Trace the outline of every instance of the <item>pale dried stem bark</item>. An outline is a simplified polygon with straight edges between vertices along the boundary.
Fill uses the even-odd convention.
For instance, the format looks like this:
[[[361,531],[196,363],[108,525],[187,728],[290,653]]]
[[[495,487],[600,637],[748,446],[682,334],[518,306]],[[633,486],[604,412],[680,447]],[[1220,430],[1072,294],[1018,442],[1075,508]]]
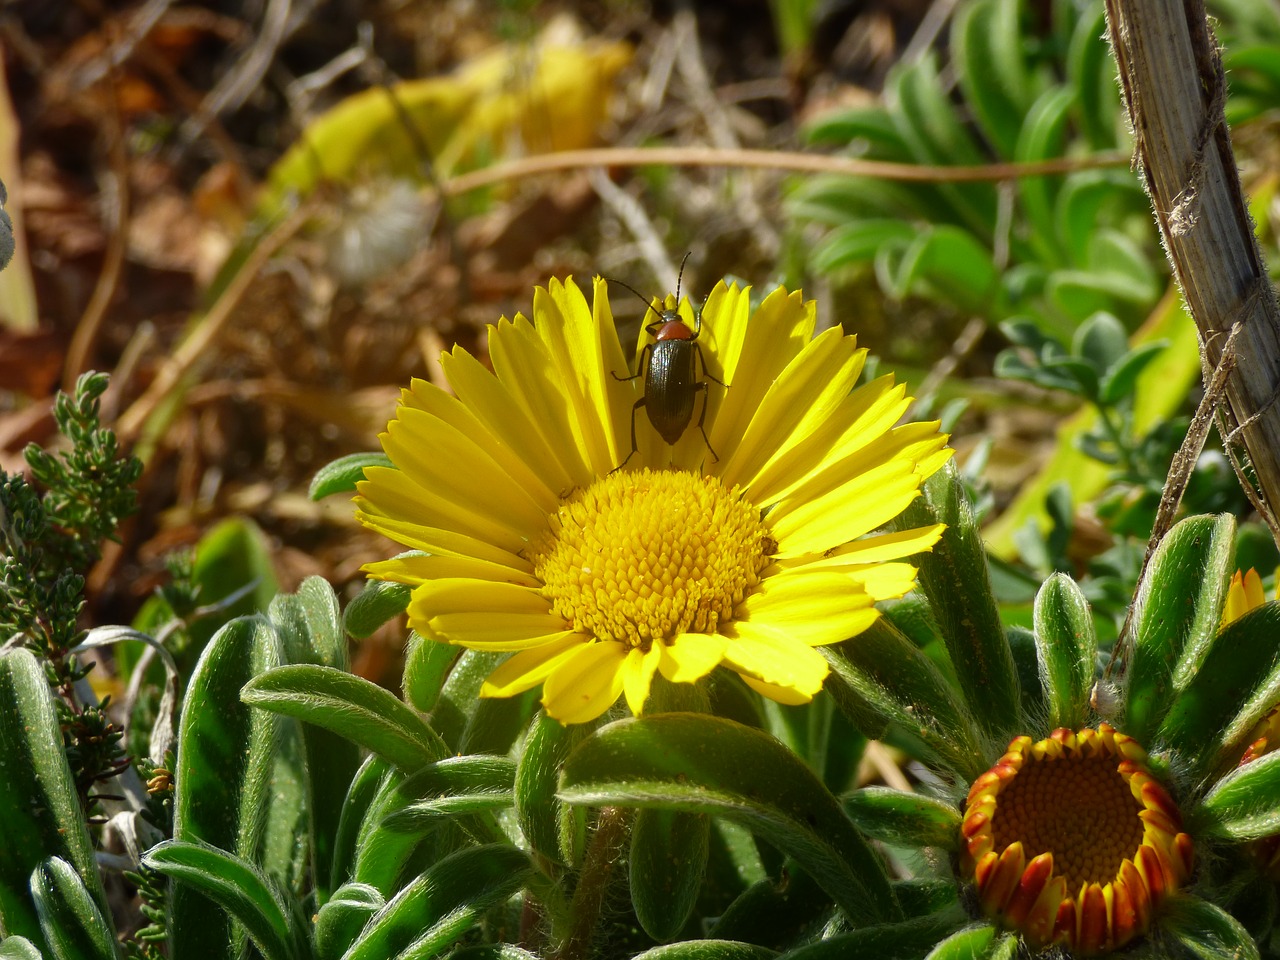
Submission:
[[[1257,479],[1263,516],[1280,544],[1275,516],[1280,505],[1280,404],[1276,403],[1280,374],[1280,311],[1254,233],[1223,113],[1226,88],[1218,47],[1210,30],[1202,0],[1107,0],[1108,27],[1135,138],[1134,163],[1141,169],[1169,259],[1199,333],[1206,384],[1220,364],[1232,327],[1241,325],[1234,340],[1235,370],[1226,380],[1226,403],[1221,407],[1226,423],[1228,445],[1242,440]]]

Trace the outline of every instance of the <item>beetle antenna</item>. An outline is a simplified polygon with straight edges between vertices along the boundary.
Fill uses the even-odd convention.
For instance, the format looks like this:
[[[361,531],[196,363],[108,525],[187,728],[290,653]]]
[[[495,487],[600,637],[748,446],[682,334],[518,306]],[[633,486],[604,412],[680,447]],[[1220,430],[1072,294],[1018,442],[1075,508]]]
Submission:
[[[605,280],[610,283],[616,283],[627,289],[639,298],[646,305],[646,311],[651,310],[658,316],[659,320],[663,319],[662,314],[653,307],[651,301],[647,299],[638,291],[626,282],[616,278],[604,277]]]
[[[691,251],[687,251],[681,262],[678,275],[676,295],[677,305],[677,310],[679,305],[683,271],[688,260],[691,254]]]

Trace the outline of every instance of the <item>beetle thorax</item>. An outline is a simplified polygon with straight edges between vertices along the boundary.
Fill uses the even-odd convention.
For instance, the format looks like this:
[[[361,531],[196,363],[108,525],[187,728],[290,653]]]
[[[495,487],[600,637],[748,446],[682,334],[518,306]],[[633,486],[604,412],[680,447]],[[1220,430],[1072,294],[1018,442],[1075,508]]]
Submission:
[[[670,340],[690,340],[694,338],[693,330],[682,320],[676,319],[666,321],[660,325],[654,333],[654,339],[659,342]]]

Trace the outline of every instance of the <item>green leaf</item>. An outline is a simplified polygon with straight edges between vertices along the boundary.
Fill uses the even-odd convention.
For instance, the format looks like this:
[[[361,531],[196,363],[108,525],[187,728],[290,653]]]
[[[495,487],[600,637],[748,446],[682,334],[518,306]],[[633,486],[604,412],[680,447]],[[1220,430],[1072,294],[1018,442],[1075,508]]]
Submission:
[[[315,919],[314,936],[317,960],[340,960],[355,941],[370,919],[387,904],[379,890],[369,884],[348,883],[337,889],[332,896],[318,911]]]
[[[989,923],[975,923],[956,932],[941,942],[932,950],[927,953],[926,960],[982,960],[987,957],[996,937],[996,928]]]
[[[894,522],[898,530],[928,526],[942,521],[947,527],[933,550],[913,558],[920,568],[919,581],[932,606],[963,693],[970,698],[969,708],[981,730],[1002,740],[1021,728],[1018,681],[990,583],[983,541],[952,461],[932,476],[922,487],[922,494]]]
[[[697,902],[708,862],[710,819],[704,814],[665,809],[642,809],[637,812],[632,828],[629,869],[631,899],[642,928],[657,941],[669,941],[678,936],[692,914]]]
[[[1096,170],[1073,173],[1066,178],[1056,197],[1054,217],[1058,232],[1069,255],[1069,263],[1082,269],[1089,261],[1092,238],[1105,224],[1117,222],[1119,215],[1139,209],[1138,199],[1145,205],[1145,197],[1133,174],[1114,170]]]
[[[358,482],[363,481],[365,468],[375,466],[396,468],[389,457],[380,452],[370,452],[352,454],[341,457],[320,468],[312,479],[309,490],[310,500],[317,501],[336,493],[354,493]]]
[[[1040,679],[1050,711],[1047,719],[1050,726],[1077,729],[1082,726],[1090,711],[1089,696],[1094,681],[1097,640],[1088,603],[1080,589],[1071,578],[1061,573],[1055,573],[1044,583],[1036,597],[1033,622],[1040,668]]]
[[[513,806],[516,763],[507,757],[463,755],[444,759],[428,765],[403,781],[395,790],[403,800],[398,809],[385,815],[382,822],[386,829],[407,832],[422,832],[443,818],[474,813],[488,813]],[[481,840],[501,840],[504,836],[490,820]]]
[[[831,913],[831,898],[797,862],[788,857],[777,870],[777,878],[772,877],[755,882],[736,898],[710,926],[707,936],[718,939],[746,942],[781,950],[793,945]]]
[[[345,885],[351,880],[357,859],[358,840],[362,825],[368,821],[370,808],[392,778],[400,776],[391,765],[381,757],[374,754],[367,757],[351,781],[344,801],[336,834],[333,840],[333,864],[329,875],[334,885]]]
[[[1075,92],[1063,86],[1048,89],[1032,104],[1019,133],[1014,154],[1016,161],[1031,163],[1063,156],[1070,109],[1075,101]],[[1017,188],[1031,232],[1033,244],[1042,252],[1042,260],[1049,266],[1065,265],[1065,251],[1054,214],[1057,193],[1063,180],[1061,176],[1021,177],[1017,182]]]
[[[279,732],[278,718],[250,709],[240,702],[240,688],[261,671],[279,662],[280,644],[274,628],[262,617],[242,617],[227,623],[205,647],[186,692],[178,735],[177,766],[175,772],[174,841],[204,842],[253,863],[260,857],[271,796],[273,765]],[[171,943],[176,955],[228,959],[239,953],[236,935],[224,907],[209,900],[200,890],[185,883],[185,877],[175,883],[170,903]]]
[[[449,954],[449,960],[540,960],[539,956],[512,944],[501,943],[475,944],[462,947]]]
[[[960,920],[956,909],[941,914],[918,917],[896,923],[875,925],[828,937],[820,941],[784,953],[778,960],[916,960],[924,955],[943,937],[955,928]]]
[[[843,798],[844,809],[859,829],[873,838],[892,845],[911,847],[935,846],[951,852],[957,851],[961,841],[961,814],[954,804],[915,793],[909,793],[886,787],[873,786],[854,791]]]
[[[410,585],[380,580],[368,580],[362,590],[347,606],[343,615],[343,626],[346,633],[357,639],[366,639],[387,622],[405,612],[413,591]]]
[[[552,862],[572,863],[561,848],[561,825],[565,815],[572,815],[571,809],[566,809],[556,795],[556,788],[561,766],[570,751],[592,729],[583,725],[566,726],[540,711],[532,723],[519,759],[514,788],[515,804],[522,835],[536,853]]]
[[[392,694],[369,681],[330,667],[307,665],[290,665],[268,671],[245,685],[241,695],[245,703],[311,723],[332,731],[385,758],[407,773],[412,773],[426,764],[443,758],[451,752],[427,722]]]
[[[1168,343],[1163,340],[1133,348],[1121,357],[1101,380],[1099,400],[1102,405],[1115,406],[1135,392],[1139,375],[1168,347]]]
[[[1162,907],[1160,925],[1162,931],[1193,956],[1206,960],[1259,960],[1260,952],[1254,939],[1240,922],[1216,905],[1192,896],[1181,895],[1170,897]]]
[[[117,960],[114,927],[103,914],[78,873],[70,864],[58,857],[51,857],[37,867],[31,876],[31,891],[42,931],[55,960]]]
[[[867,738],[882,738],[890,726],[920,745],[921,756],[932,757],[970,781],[990,766],[977,735],[977,722],[959,699],[957,692],[927,654],[883,617],[858,636],[841,644],[818,648],[832,668],[826,685],[837,705]]]
[[[1018,4],[1014,2],[975,2],[962,5],[956,11],[951,33],[952,59],[959,85],[981,129],[1003,158],[1012,159],[1027,101],[1028,81],[1024,68],[1022,39],[1018,26]]]
[[[909,153],[888,113],[882,106],[877,105],[836,111],[820,116],[803,130],[805,142],[811,145],[828,145],[845,146],[866,144],[866,156],[878,159],[905,160],[909,158]]]
[[[665,714],[619,721],[603,727],[571,753],[564,766],[559,795],[568,802],[578,804],[652,807],[705,813],[741,822],[785,853],[795,858],[856,923],[897,917],[900,912],[879,859],[853,827],[836,800],[806,766],[777,741],[760,732],[723,719],[697,714]]]
[[[1198,836],[1219,837],[1239,841],[1280,834],[1280,750],[1263,756],[1235,769],[1214,786],[1194,811],[1194,818],[1188,827]]]
[[[842,224],[834,229],[813,248],[809,261],[813,270],[825,274],[853,264],[870,262],[881,248],[892,244],[905,249],[918,235],[918,227],[901,219],[879,218],[868,218]]]
[[[420,712],[429,713],[436,708],[445,682],[454,664],[461,656],[463,649],[447,643],[424,638],[414,631],[410,631],[407,643],[403,684],[405,701]]]
[[[298,814],[310,813],[300,821],[290,822],[285,807],[287,795],[279,771],[275,779],[272,822],[268,825],[268,849],[286,850],[300,829],[308,837],[316,900],[323,904],[333,886],[329,873],[334,859],[333,845],[348,787],[360,763],[360,752],[348,739],[318,726],[290,724],[286,746],[296,742],[306,759],[297,772],[297,784],[305,793],[305,808],[299,808]],[[346,638],[341,627],[337,598],[328,582],[318,576],[305,579],[296,594],[276,596],[269,607],[269,615],[284,643],[286,660],[291,663],[307,663],[347,670],[349,666]],[[271,874],[291,886],[291,877],[271,868],[272,858],[263,861]],[[288,757],[282,755],[278,769]]]
[[[267,960],[305,960],[307,953],[303,923],[296,905],[286,904],[267,876],[252,863],[227,851],[206,844],[171,840],[155,846],[143,856],[143,864],[179,882],[180,887],[198,891],[235,919]]]
[[[714,939],[685,941],[655,947],[636,955],[632,960],[769,960],[779,956],[777,952],[766,947],[739,941]]]
[[[407,886],[373,918],[347,953],[344,960],[412,960],[434,956],[462,937],[489,908],[505,901],[528,881],[534,872],[526,854],[505,844],[476,847],[457,852],[438,862]]]
[[[50,856],[68,861],[89,883],[93,898],[104,915],[109,916],[106,898],[99,884],[93,849],[62,744],[62,737],[44,669],[34,655],[22,648],[0,650],[0,771],[0,837],[0,928],[10,937],[27,937],[36,949],[47,954],[30,888],[31,873]]]
[[[1269,602],[1232,622],[1215,636],[1194,677],[1181,688],[1159,731],[1159,740],[1175,748],[1189,764],[1188,774],[1206,775],[1212,770],[1233,767],[1245,749],[1250,732],[1280,700],[1280,649],[1275,641],[1280,629],[1280,604]]]
[[[1126,720],[1124,730],[1140,742],[1148,743],[1167,711],[1190,680],[1217,634],[1233,561],[1235,521],[1229,515],[1190,517],[1175,525],[1161,541],[1138,588],[1132,620],[1130,664],[1127,671]]]
[[[893,274],[888,292],[900,300],[912,293],[929,293],[943,298],[971,312],[987,313],[998,287],[998,273],[988,248],[967,230],[945,224],[917,231],[915,238],[904,250]]]
[[[1077,330],[1073,339],[1072,352],[1086,360],[1100,376],[1104,374],[1123,358],[1129,349],[1128,334],[1123,325],[1113,314],[1101,312],[1088,318]]]
[[[1116,68],[1105,39],[1107,33],[1103,3],[1097,0],[1088,4],[1080,14],[1070,40],[1067,58],[1067,76],[1081,106],[1077,117],[1093,149],[1104,149],[1116,146],[1115,119],[1120,107],[1117,91]]]
[[[1127,234],[1117,229],[1105,228],[1096,231],[1089,239],[1085,266],[1096,274],[1099,282],[1119,301],[1145,307],[1153,303],[1163,288],[1164,276],[1156,271],[1146,248]]]
[[[885,95],[891,117],[916,162],[927,165],[975,165],[984,163],[986,158],[966,128],[939,78],[936,59],[931,52],[909,67],[892,69],[885,85]],[[935,210],[934,221],[952,221],[973,231],[984,239],[989,238],[997,219],[996,190],[991,184],[973,184],[939,183],[934,189],[951,209]]]
[[[0,960],[44,960],[43,956],[37,947],[29,940],[24,937],[16,935],[11,935],[0,938]]]

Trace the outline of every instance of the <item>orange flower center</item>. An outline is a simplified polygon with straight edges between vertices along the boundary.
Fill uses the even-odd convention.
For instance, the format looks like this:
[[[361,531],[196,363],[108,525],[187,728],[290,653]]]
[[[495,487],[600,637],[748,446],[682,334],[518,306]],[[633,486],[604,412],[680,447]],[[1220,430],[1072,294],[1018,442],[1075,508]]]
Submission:
[[[1117,770],[1117,758],[1111,755],[1079,759],[1029,759],[1017,776],[1003,788],[993,826],[996,846],[1002,848],[1020,839],[1028,860],[1043,853],[1054,853],[1054,871],[1066,879],[1068,890],[1076,890],[1086,883],[1107,883],[1115,878],[1125,857],[1131,857],[1142,841],[1143,823],[1139,816],[1143,806],[1134,798],[1128,783]]]
[[[1048,738],[1035,743],[1027,736],[1015,738],[999,762],[975,781],[969,793],[963,825],[965,865],[972,873],[984,911],[1003,925],[1019,930],[1032,948],[1060,944],[1081,955],[1105,953],[1123,946],[1147,931],[1160,902],[1188,878],[1192,864],[1192,845],[1171,798],[1146,765],[1146,754],[1136,742],[1103,723],[1097,730],[1057,730]]]

